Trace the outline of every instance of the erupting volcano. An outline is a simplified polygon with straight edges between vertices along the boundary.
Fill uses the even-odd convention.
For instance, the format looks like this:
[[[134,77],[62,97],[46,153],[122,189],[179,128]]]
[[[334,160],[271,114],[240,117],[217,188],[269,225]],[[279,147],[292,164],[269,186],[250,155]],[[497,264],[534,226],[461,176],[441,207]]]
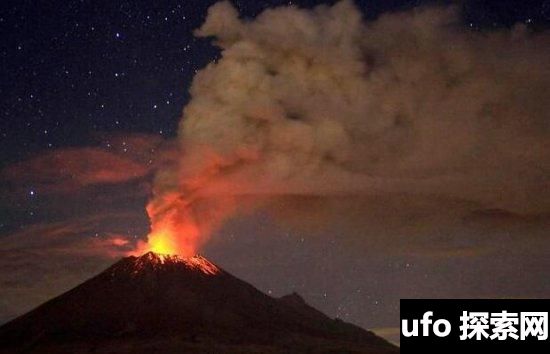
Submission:
[[[331,319],[308,305],[296,294],[275,298],[268,296],[247,283],[231,275],[202,256],[186,257],[149,252],[139,257],[132,256],[124,258],[100,274],[0,328],[0,353],[10,353],[23,351],[27,353],[70,353],[107,352],[117,353],[230,352],[248,353],[307,352],[343,352],[396,353],[398,349],[372,333],[342,321]]]
[[[201,233],[197,224],[190,215],[188,204],[179,195],[175,194],[160,199],[155,202],[150,202],[147,206],[147,212],[151,221],[151,231],[147,237],[147,242],[139,243],[137,253],[140,254],[148,252],[152,252],[160,254],[170,254],[179,255],[185,257],[191,257],[195,255],[199,246]]]
[[[154,197],[148,204],[146,208],[151,224],[151,229],[146,241],[139,244],[134,255],[149,252],[153,252],[161,254],[176,254],[183,257],[193,257],[207,240],[212,230],[217,228],[224,217],[232,207],[229,202],[222,204],[213,205],[209,204],[205,205],[204,201],[188,192],[176,192],[159,195],[159,191],[153,190]]]

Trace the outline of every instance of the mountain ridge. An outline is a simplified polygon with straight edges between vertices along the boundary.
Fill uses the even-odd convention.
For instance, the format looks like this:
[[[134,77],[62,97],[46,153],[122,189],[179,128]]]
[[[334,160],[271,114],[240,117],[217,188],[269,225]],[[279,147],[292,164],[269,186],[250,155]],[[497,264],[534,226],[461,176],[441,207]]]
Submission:
[[[94,352],[131,353],[157,351],[167,353],[188,350],[195,352],[211,352],[215,347],[217,352],[323,352],[332,348],[346,352],[395,353],[399,351],[394,346],[370,332],[339,320],[334,320],[310,306],[296,293],[278,298],[274,298],[263,293],[251,285],[235,277],[202,256],[186,258],[176,256],[147,253],[139,257],[131,256],[122,259],[94,277],[18,318],[0,327],[0,352],[57,353],[77,353]]]

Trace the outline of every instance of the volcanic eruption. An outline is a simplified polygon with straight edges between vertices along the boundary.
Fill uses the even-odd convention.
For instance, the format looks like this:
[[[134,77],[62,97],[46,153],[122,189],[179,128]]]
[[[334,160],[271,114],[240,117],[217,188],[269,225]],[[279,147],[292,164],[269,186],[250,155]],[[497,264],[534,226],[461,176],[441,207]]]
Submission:
[[[0,327],[0,353],[59,353],[115,352],[120,353],[222,352],[257,353],[337,351],[342,352],[397,353],[398,349],[372,333],[339,320],[333,320],[311,307],[297,294],[273,298],[259,291],[201,256],[185,257],[149,252],[139,257],[131,256],[122,259],[98,275],[69,291],[49,301],[30,312]]]
[[[198,38],[210,37],[221,51],[219,59],[197,72],[189,89],[190,99],[183,110],[172,160],[159,168],[147,210],[152,225],[147,245],[140,249],[193,256],[225,219],[250,206],[262,205],[269,213],[282,198],[288,214],[304,213],[298,220],[311,220],[318,225],[327,219],[346,220],[345,208],[340,207],[343,198],[362,207],[367,215],[372,205],[371,198],[388,199],[402,194],[437,201],[467,201],[466,209],[490,208],[522,213],[539,213],[548,210],[548,190],[540,187],[548,173],[549,162],[547,125],[549,72],[547,62],[550,51],[547,34],[528,33],[521,25],[509,31],[483,34],[465,30],[460,25],[460,13],[455,7],[422,7],[412,11],[385,14],[374,21],[366,21],[352,0],[342,0],[330,6],[321,5],[311,9],[288,6],[267,9],[253,19],[243,19],[230,1],[219,1],[209,9],[204,23],[195,33]],[[309,197],[322,201],[317,208],[311,202],[303,209],[300,203]],[[271,213],[287,220],[285,212]],[[396,212],[406,212],[407,206],[400,206]]]

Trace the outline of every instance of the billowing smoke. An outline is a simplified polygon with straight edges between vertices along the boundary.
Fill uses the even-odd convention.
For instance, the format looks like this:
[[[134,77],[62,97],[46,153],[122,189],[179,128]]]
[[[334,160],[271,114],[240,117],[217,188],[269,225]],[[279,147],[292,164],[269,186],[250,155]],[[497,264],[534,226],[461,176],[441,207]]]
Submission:
[[[154,196],[148,208],[152,223],[151,245],[163,243],[186,254],[192,254],[214,229],[240,208],[260,202],[265,204],[283,196],[326,200],[402,194],[467,201],[483,208],[504,209],[521,213],[536,213],[550,210],[550,116],[550,35],[531,33],[521,24],[510,30],[485,33],[470,31],[462,26],[456,8],[428,8],[384,15],[375,21],[366,23],[352,2],[344,0],[335,5],[304,9],[291,6],[267,10],[252,20],[239,19],[237,11],[229,2],[220,2],[210,8],[205,24],[195,33],[201,37],[213,37],[222,50],[221,59],[197,73],[191,88],[192,99],[185,108],[179,131],[180,154],[177,163],[159,172],[155,182]],[[337,216],[339,209],[328,211]]]

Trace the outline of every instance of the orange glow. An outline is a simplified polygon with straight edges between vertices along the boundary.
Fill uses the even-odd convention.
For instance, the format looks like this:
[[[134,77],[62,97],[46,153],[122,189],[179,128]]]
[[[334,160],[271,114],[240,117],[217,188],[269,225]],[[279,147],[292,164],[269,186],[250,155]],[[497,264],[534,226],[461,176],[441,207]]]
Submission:
[[[200,271],[206,275],[212,276],[221,273],[221,269],[200,255],[196,255],[192,257],[183,257],[176,255],[170,255],[151,252],[147,252],[134,260],[134,272],[131,274],[135,276],[143,271],[149,269],[152,264],[155,267],[164,265],[175,264],[182,265],[189,269]]]
[[[138,252],[144,253],[150,251],[161,254],[178,255],[185,258],[195,256],[199,249],[207,240],[212,232],[219,227],[225,218],[233,213],[235,209],[235,204],[233,198],[222,193],[200,193],[213,183],[212,177],[215,176],[220,167],[219,157],[203,160],[204,165],[199,174],[195,174],[192,179],[181,178],[179,182],[167,189],[155,190],[152,198],[146,208],[151,224],[151,230],[145,243],[138,245]],[[229,191],[231,186],[223,186]]]
[[[177,249],[173,242],[170,242],[170,236],[165,232],[161,232],[163,231],[157,233],[148,235],[149,247],[152,252],[163,254],[177,254]]]
[[[115,237],[111,239],[112,246],[113,245],[119,247],[121,247],[126,245],[130,242],[128,240],[122,237]]]
[[[162,223],[153,224],[152,231],[148,236],[148,250],[156,253],[174,255],[178,255],[188,257],[196,255],[199,241],[199,232],[196,226],[191,223],[180,223],[166,225]]]
[[[147,207],[147,212],[151,220],[151,231],[148,236],[147,243],[140,244],[138,247],[138,252],[143,253],[151,251],[158,254],[177,255],[184,257],[190,257],[195,255],[201,242],[200,237],[201,233],[198,226],[192,217],[192,213],[186,202],[178,194],[169,194],[160,199],[155,202],[150,202]]]

